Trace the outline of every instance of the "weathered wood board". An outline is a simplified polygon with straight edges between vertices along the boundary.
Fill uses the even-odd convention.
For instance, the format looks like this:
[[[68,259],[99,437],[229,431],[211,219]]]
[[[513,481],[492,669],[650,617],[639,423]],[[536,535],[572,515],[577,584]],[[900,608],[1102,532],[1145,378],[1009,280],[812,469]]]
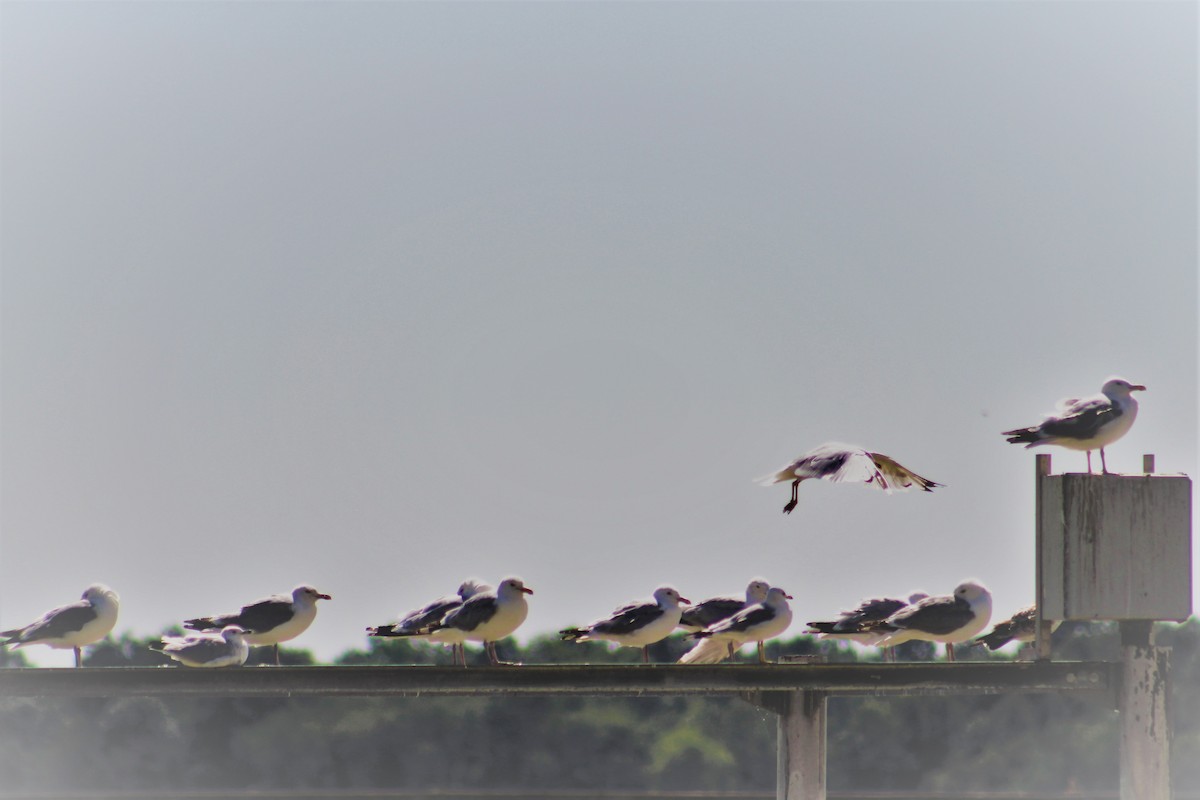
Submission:
[[[1191,481],[1186,475],[1112,475],[1064,474],[1041,476],[1039,514],[1042,612],[1045,619],[1072,620],[1185,620],[1192,614]]]

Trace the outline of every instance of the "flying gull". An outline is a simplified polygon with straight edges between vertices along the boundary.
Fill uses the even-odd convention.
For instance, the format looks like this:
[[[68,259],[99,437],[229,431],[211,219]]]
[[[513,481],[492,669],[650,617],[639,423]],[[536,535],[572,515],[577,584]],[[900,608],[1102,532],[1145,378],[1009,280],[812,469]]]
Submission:
[[[151,643],[149,647],[188,667],[209,668],[243,665],[248,657],[249,646],[246,640],[247,632],[239,626],[229,624],[218,633],[206,631],[192,633],[183,637],[163,636],[160,642]]]
[[[996,650],[1013,641],[1025,644],[1033,642],[1036,636],[1036,605],[1030,605],[1017,611],[1009,619],[996,623],[988,633],[977,637],[972,641],[972,645],[984,645],[990,650]],[[1045,620],[1045,624],[1049,625],[1051,633],[1058,628],[1060,621]]]
[[[895,630],[877,641],[878,646],[891,647],[905,641],[918,640],[945,643],[948,662],[955,661],[953,644],[968,640],[980,632],[991,618],[992,598],[988,589],[976,581],[969,580],[958,585],[952,595],[928,597],[904,608],[888,617],[884,624]]]
[[[881,639],[896,631],[885,623],[888,617],[904,608],[928,597],[927,593],[915,592],[910,594],[907,600],[895,598],[877,598],[865,599],[855,609],[843,612],[837,620],[808,622],[809,629],[807,633],[816,635],[820,638],[838,639],[856,642],[863,645],[876,646]],[[887,647],[885,651],[885,659],[894,660],[894,647]]]
[[[483,642],[490,663],[497,666],[500,662],[495,649],[495,642],[513,633],[524,621],[529,610],[525,594],[534,594],[519,577],[507,577],[500,584],[498,589],[479,591],[467,599],[458,607],[448,612],[441,621],[431,624],[427,630],[432,634],[444,629],[450,629],[457,632],[448,635],[460,636],[465,640]]]
[[[311,586],[301,585],[293,589],[290,595],[275,595],[255,601],[235,613],[190,619],[183,623],[185,628],[202,631],[207,630],[220,631],[229,626],[238,626],[244,630],[246,643],[253,646],[272,645],[274,649],[275,663],[279,664],[279,644],[297,637],[309,627],[315,618],[317,611],[316,602],[320,599],[331,599],[330,595],[321,593]]]
[[[1009,443],[1025,444],[1027,449],[1042,445],[1055,445],[1087,452],[1088,473],[1092,472],[1091,451],[1099,448],[1103,474],[1108,474],[1104,448],[1124,436],[1135,421],[1138,411],[1138,403],[1131,393],[1137,391],[1145,391],[1145,386],[1131,383],[1123,378],[1112,377],[1105,382],[1099,394],[1084,398],[1070,398],[1059,401],[1056,411],[1048,416],[1037,426],[1015,429],[1003,432]]]
[[[608,617],[597,620],[582,628],[571,628],[559,631],[563,640],[578,641],[605,640],[623,646],[642,647],[643,663],[649,663],[648,646],[665,638],[679,625],[682,614],[681,603],[688,603],[673,586],[661,586],[654,591],[652,599],[631,602],[616,609]]]
[[[793,598],[779,587],[771,587],[765,600],[747,607],[728,618],[704,630],[688,635],[701,641],[679,659],[679,663],[687,664],[720,662],[726,658],[731,644],[735,649],[748,642],[757,642],[760,663],[766,663],[763,641],[781,634],[791,625],[792,612],[787,601]]]
[[[119,598],[116,592],[102,584],[93,584],[84,591],[81,600],[50,610],[37,620],[23,627],[0,631],[0,645],[12,645],[15,649],[34,644],[43,644],[55,649],[73,649],[75,658],[75,666],[80,667],[82,663],[81,648],[105,637],[115,626],[119,608]]]
[[[493,587],[476,578],[469,578],[459,585],[457,594],[443,597],[433,601],[421,608],[408,612],[396,623],[367,628],[368,635],[378,637],[414,637],[425,638],[450,645],[454,663],[466,664],[464,642],[466,633],[456,628],[442,628],[435,631],[428,630],[435,623],[440,623],[449,612],[461,606],[465,600],[482,591],[492,591]]]
[[[905,491],[914,486],[926,491],[942,486],[915,473],[884,454],[867,451],[861,447],[834,442],[829,442],[815,447],[776,472],[757,479],[760,484],[769,485],[792,481],[791,501],[782,510],[789,515],[797,504],[798,487],[802,480],[820,478],[835,482],[859,482],[874,486],[890,494],[892,490]]]

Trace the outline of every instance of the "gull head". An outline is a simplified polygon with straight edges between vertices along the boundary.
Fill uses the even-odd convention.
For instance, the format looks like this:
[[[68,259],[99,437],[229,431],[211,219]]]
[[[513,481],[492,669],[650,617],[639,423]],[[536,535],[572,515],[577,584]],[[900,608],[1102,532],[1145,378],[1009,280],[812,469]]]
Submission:
[[[795,599],[783,589],[779,587],[771,587],[768,593],[767,602],[774,604],[780,604],[787,600]]]
[[[655,601],[661,606],[676,606],[682,603],[687,604],[691,601],[681,597],[680,593],[672,586],[664,585],[656,589],[653,594]]]
[[[1115,398],[1128,397],[1132,391],[1146,391],[1145,385],[1134,384],[1123,378],[1114,376],[1105,381],[1101,391],[1104,395],[1110,398]]]
[[[323,599],[327,600],[332,599],[330,595],[322,593],[311,586],[307,585],[299,585],[292,592],[293,602],[313,603],[319,599]]]
[[[980,601],[990,600],[991,596],[989,590],[980,583],[973,580],[968,580],[959,584],[954,591],[954,596],[967,602],[973,606]]]
[[[83,599],[94,605],[106,601],[117,602],[119,599],[115,591],[103,584],[96,583],[91,585],[86,588],[82,595]]]
[[[747,587],[746,594],[747,601],[751,603],[760,603],[765,600],[770,589],[770,583],[764,579],[760,578],[756,578],[750,582]]]
[[[521,578],[513,576],[505,578],[501,583],[499,588],[499,592],[509,595],[518,594],[533,594],[533,590],[525,586],[524,582]]]
[[[237,625],[231,625],[223,628],[221,632],[222,638],[228,642],[235,642],[239,640],[250,632]]]

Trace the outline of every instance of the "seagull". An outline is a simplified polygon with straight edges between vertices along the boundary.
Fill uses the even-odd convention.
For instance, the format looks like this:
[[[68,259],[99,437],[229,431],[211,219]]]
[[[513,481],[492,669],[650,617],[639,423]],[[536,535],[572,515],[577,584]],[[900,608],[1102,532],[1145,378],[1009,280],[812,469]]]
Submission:
[[[244,665],[249,653],[249,646],[246,640],[248,632],[236,625],[230,625],[223,628],[219,633],[209,632],[199,632],[180,637],[172,636],[163,636],[160,641],[149,645],[150,649],[162,652],[176,661],[188,667],[210,668]]]
[[[0,631],[0,645],[12,645],[16,649],[33,644],[43,644],[55,649],[73,649],[76,668],[82,665],[82,646],[91,644],[105,637],[114,628],[119,609],[119,597],[115,591],[103,584],[92,584],[83,592],[81,600],[50,610],[37,620],[23,627]]]
[[[977,645],[984,645],[990,650],[996,650],[1013,641],[1024,643],[1033,642],[1036,636],[1036,605],[1030,605],[1017,611],[1009,619],[996,623],[991,631],[974,639],[970,644]],[[1049,625],[1051,633],[1059,627],[1060,621],[1052,621],[1046,620],[1045,623]]]
[[[732,594],[713,597],[696,604],[685,607],[678,626],[690,632],[697,632],[733,615],[746,607],[765,600],[770,587],[770,583],[762,579],[755,579],[748,584],[744,597]],[[733,658],[735,650],[730,642],[729,657]]]
[[[980,632],[990,620],[992,608],[992,596],[988,589],[977,581],[969,580],[958,585],[952,595],[928,597],[904,608],[888,617],[883,624],[894,630],[877,641],[878,646],[892,647],[904,641],[919,640],[945,643],[948,662],[955,661],[953,644],[968,640]]]
[[[885,620],[893,614],[928,597],[927,593],[915,592],[910,594],[907,600],[895,598],[873,598],[863,600],[857,608],[842,613],[837,620],[808,622],[809,629],[807,633],[816,635],[820,638],[842,639],[870,646],[876,646],[882,638],[895,630],[885,625]],[[884,649],[890,661],[894,659],[894,649],[890,647]]]
[[[445,629],[455,630],[464,640],[483,642],[490,663],[497,666],[500,662],[495,650],[495,642],[508,636],[524,622],[528,612],[528,606],[525,595],[533,593],[519,577],[507,577],[500,584],[498,589],[477,592],[456,608],[447,613],[443,619],[430,625],[426,630],[430,635]]]
[[[456,595],[449,595],[433,601],[421,608],[408,612],[397,623],[367,628],[368,635],[378,637],[416,637],[432,639],[451,646],[454,663],[459,663],[460,654],[463,666],[467,665],[464,645],[465,633],[455,628],[443,628],[432,632],[428,630],[431,625],[442,621],[449,612],[461,606],[465,600],[482,591],[492,591],[493,587],[479,579],[469,578],[460,584]]]
[[[905,491],[914,486],[928,492],[943,485],[924,478],[884,454],[867,451],[859,446],[830,442],[819,445],[776,472],[756,479],[762,486],[792,481],[792,498],[782,511],[789,515],[797,504],[797,491],[801,481],[813,478],[821,478],[835,482],[859,482],[872,485],[890,494],[892,490]]]
[[[780,587],[771,587],[764,601],[747,607],[728,618],[704,630],[688,635],[701,641],[679,659],[679,663],[718,663],[726,657],[730,644],[735,648],[752,641],[758,644],[759,663],[766,663],[763,641],[781,634],[791,625],[792,613],[788,601],[793,597]]]
[[[246,643],[253,646],[273,645],[276,666],[280,664],[279,655],[279,644],[297,637],[311,625],[317,613],[316,601],[320,599],[331,599],[330,595],[321,593],[311,586],[301,585],[293,589],[290,595],[275,595],[255,601],[235,613],[190,619],[183,623],[185,628],[202,631],[207,630],[221,631],[228,626],[239,626],[244,630]]]
[[[582,628],[571,628],[560,631],[561,639],[572,641],[606,640],[623,646],[642,647],[643,663],[649,663],[648,646],[665,638],[679,625],[682,614],[681,603],[690,603],[673,587],[665,584],[655,590],[651,599],[634,601],[617,608],[608,617],[597,620]]]
[[[1026,444],[1026,449],[1042,445],[1057,445],[1070,449],[1087,451],[1088,474],[1092,472],[1091,451],[1099,448],[1103,474],[1110,474],[1107,469],[1104,448],[1124,436],[1135,421],[1138,411],[1138,403],[1131,393],[1146,390],[1145,385],[1133,384],[1121,377],[1111,377],[1104,384],[1099,394],[1084,398],[1068,398],[1059,401],[1056,411],[1046,417],[1039,425],[1026,428],[1019,428],[1003,432],[1009,443]]]
[[[690,632],[697,632],[731,616],[746,607],[765,600],[770,587],[769,583],[762,579],[755,579],[748,584],[744,596],[731,594],[713,597],[684,608],[678,626]]]

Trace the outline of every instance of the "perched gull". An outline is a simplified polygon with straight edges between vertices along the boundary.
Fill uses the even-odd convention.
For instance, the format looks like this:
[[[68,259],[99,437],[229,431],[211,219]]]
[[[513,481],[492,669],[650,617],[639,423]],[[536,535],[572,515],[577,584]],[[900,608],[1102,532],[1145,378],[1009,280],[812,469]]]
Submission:
[[[165,636],[158,642],[149,644],[150,649],[159,651],[185,666],[207,668],[244,665],[249,653],[249,646],[246,640],[247,632],[239,626],[231,625],[225,627],[218,633],[205,631],[193,633],[182,637]]]
[[[972,641],[972,645],[984,645],[990,650],[996,650],[1013,641],[1019,642],[1023,644],[1033,642],[1036,636],[1036,605],[1031,605],[1017,611],[1010,618],[995,624],[989,633],[979,636]],[[1045,620],[1051,633],[1059,627],[1060,621]]]
[[[435,623],[440,623],[449,612],[461,606],[465,600],[482,591],[493,591],[493,587],[478,579],[470,578],[459,585],[456,595],[449,595],[435,600],[421,608],[408,612],[397,623],[367,628],[368,635],[378,637],[417,637],[431,639],[451,646],[454,662],[466,664],[464,642],[466,633],[456,628],[444,628],[434,631],[428,629]]]
[[[857,446],[831,442],[817,446],[776,472],[757,479],[760,484],[767,485],[792,481],[791,501],[782,510],[790,514],[797,504],[798,485],[805,479],[821,478],[834,482],[858,482],[870,484],[888,493],[893,490],[905,491],[915,485],[926,492],[943,485],[923,478],[884,454],[871,452]]]
[[[115,626],[119,608],[119,597],[112,589],[102,584],[93,584],[84,591],[81,600],[50,610],[37,620],[23,627],[0,631],[1,645],[13,645],[14,649],[33,644],[43,644],[55,649],[73,649],[76,668],[82,665],[81,647],[98,641],[106,636]]]
[[[770,587],[769,583],[762,579],[755,579],[748,584],[744,596],[731,594],[712,597],[698,603],[686,606],[683,610],[678,626],[690,632],[700,631],[735,614],[750,605],[763,602],[766,598]]]
[[[320,599],[331,599],[330,595],[321,593],[311,586],[299,585],[289,595],[275,595],[258,600],[245,606],[235,613],[190,619],[183,623],[185,628],[202,631],[207,630],[219,631],[229,626],[238,626],[244,630],[246,643],[253,646],[273,645],[276,666],[279,662],[279,644],[297,637],[309,627],[315,618],[317,611],[316,602]]]
[[[717,663],[727,657],[729,646],[739,647],[748,642],[757,642],[759,662],[766,663],[763,641],[781,634],[791,625],[792,612],[787,601],[793,598],[779,587],[771,587],[765,600],[748,607],[704,630],[688,635],[702,640],[679,659],[679,663]]]
[[[808,621],[809,629],[807,633],[816,635],[820,638],[842,639],[874,647],[883,638],[896,630],[884,624],[888,617],[904,608],[928,597],[928,593],[916,592],[909,595],[907,601],[895,598],[874,598],[863,600],[857,608],[842,613],[836,621]],[[890,660],[894,660],[894,649],[888,646],[886,653]]]
[[[968,640],[980,632],[990,621],[993,599],[987,588],[975,581],[966,581],[958,585],[952,595],[928,597],[904,608],[888,617],[884,624],[895,630],[877,641],[878,646],[891,647],[908,640],[920,640],[945,643],[947,661],[955,661],[953,644]]]
[[[582,628],[569,628],[559,632],[564,640],[578,641],[605,640],[624,646],[642,647],[643,663],[649,663],[648,646],[665,638],[679,625],[682,613],[681,603],[688,603],[673,586],[661,586],[654,591],[652,599],[631,602],[616,609],[608,617],[597,620]]]
[[[1147,390],[1145,386],[1132,384],[1123,378],[1111,377],[1104,383],[1100,394],[1080,399],[1070,398],[1059,401],[1057,409],[1036,426],[1015,429],[1003,432],[1009,443],[1025,444],[1027,449],[1042,445],[1057,445],[1070,449],[1087,451],[1088,473],[1092,473],[1091,450],[1100,449],[1103,474],[1108,474],[1104,448],[1121,438],[1129,431],[1137,416],[1138,402],[1130,393]]]
[[[459,632],[450,636],[460,636],[465,640],[483,642],[490,663],[495,665],[500,663],[495,650],[495,642],[513,633],[524,621],[529,610],[525,595],[534,593],[517,577],[507,577],[500,584],[497,590],[486,590],[475,593],[458,607],[448,612],[441,621],[431,624],[427,630],[431,634],[447,629]]]

